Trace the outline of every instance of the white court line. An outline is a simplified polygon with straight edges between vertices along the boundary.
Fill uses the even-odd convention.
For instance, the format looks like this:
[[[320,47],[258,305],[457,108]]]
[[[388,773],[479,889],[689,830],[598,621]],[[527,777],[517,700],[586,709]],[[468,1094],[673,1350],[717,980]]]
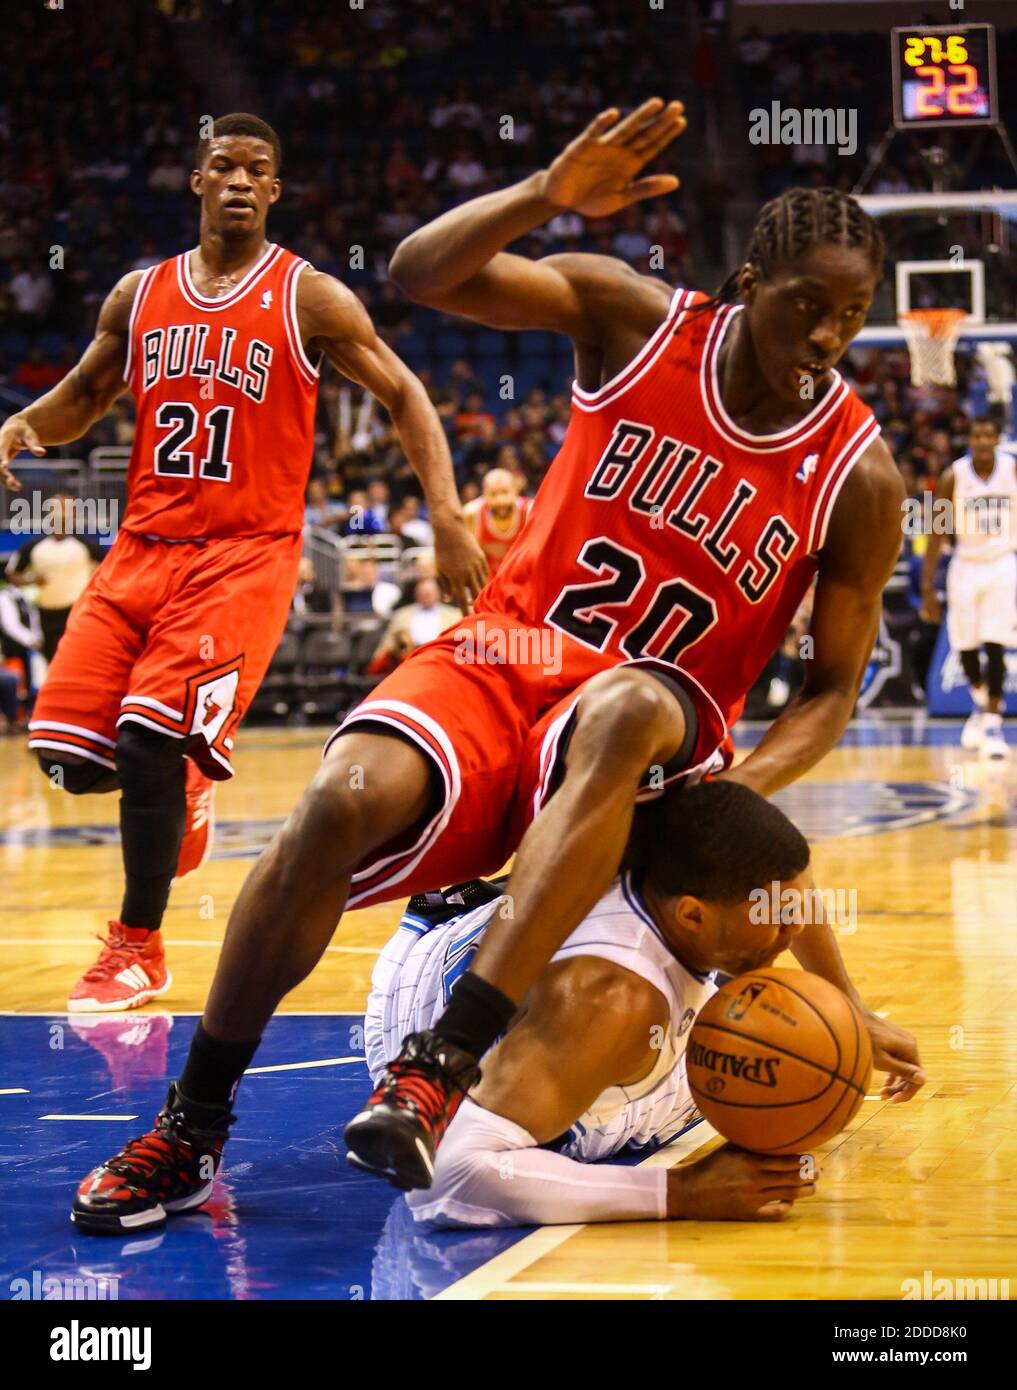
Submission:
[[[511,1285],[512,1279],[583,1229],[585,1224],[542,1227],[434,1296],[431,1301],[475,1301]],[[697,1151],[719,1135],[707,1121],[703,1120],[636,1166],[641,1167],[671,1167],[681,1159]],[[517,1288],[524,1293],[530,1286],[522,1283]]]
[[[40,1121],[44,1120],[59,1121],[120,1121],[127,1122],[137,1120],[139,1116],[135,1114],[125,1115],[79,1114],[47,1114],[38,1117]]]
[[[366,1061],[364,1056],[350,1056],[337,1058],[307,1061],[288,1064],[281,1064],[250,1068],[245,1071],[244,1076],[301,1069],[315,1068],[339,1065],[345,1065]]]
[[[0,1095],[27,1094],[30,1092],[25,1088],[14,1087],[16,1088],[0,1088]]]

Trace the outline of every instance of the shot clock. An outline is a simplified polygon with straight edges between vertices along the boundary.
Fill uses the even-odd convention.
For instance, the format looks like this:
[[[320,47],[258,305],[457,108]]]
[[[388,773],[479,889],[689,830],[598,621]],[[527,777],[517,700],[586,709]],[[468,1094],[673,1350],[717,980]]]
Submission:
[[[924,127],[972,125],[994,125],[998,122],[994,30],[991,24],[893,28],[891,37],[893,70],[894,126],[914,131]]]

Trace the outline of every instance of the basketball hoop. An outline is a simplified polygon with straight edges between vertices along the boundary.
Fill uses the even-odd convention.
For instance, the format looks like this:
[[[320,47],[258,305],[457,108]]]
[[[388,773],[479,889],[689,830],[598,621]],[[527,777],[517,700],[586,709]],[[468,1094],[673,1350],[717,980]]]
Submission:
[[[908,311],[902,314],[899,321],[906,338],[910,356],[912,383],[916,386],[930,385],[953,386],[956,382],[954,352],[963,324],[969,316],[965,310],[950,308],[927,308]]]

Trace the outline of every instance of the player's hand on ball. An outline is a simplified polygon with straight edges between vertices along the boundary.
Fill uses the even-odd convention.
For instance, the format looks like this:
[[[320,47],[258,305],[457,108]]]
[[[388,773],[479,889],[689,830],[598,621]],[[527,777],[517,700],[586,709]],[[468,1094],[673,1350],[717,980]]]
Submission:
[[[432,517],[435,539],[435,557],[437,570],[445,595],[465,614],[471,610],[473,601],[488,579],[488,566],[486,557],[463,515],[446,517]]]
[[[750,1221],[774,1221],[783,1219],[790,1211],[795,1200],[814,1195],[818,1173],[810,1155],[756,1155],[725,1145],[698,1162],[668,1172],[668,1218],[675,1219]]]
[[[554,160],[544,175],[543,194],[552,204],[592,217],[608,215],[643,199],[674,192],[680,181],[671,174],[636,178],[637,173],[686,128],[683,103],[653,98],[643,103],[622,120],[616,107],[604,111]]]
[[[926,1082],[927,1078],[922,1068],[915,1038],[905,1030],[867,1011],[864,1015],[873,1053],[873,1069],[887,1073],[880,1092],[881,1098],[900,1104],[910,1100]]]
[[[46,452],[36,432],[23,416],[13,414],[0,429],[0,478],[7,487],[16,492],[21,491],[23,486],[8,466],[18,453],[26,450],[39,457],[44,457]]]

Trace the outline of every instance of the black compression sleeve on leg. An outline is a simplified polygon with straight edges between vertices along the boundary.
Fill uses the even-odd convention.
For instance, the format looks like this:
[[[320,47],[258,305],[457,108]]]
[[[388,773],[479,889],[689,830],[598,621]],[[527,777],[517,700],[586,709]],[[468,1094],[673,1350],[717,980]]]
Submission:
[[[973,686],[980,686],[983,682],[980,654],[979,649],[972,649],[959,652],[962,668],[969,683]]]
[[[126,883],[120,918],[125,925],[154,931],[160,927],[180,849],[185,822],[183,742],[128,723],[122,729],[115,754],[122,792],[120,807],[121,841]]]
[[[187,1060],[179,1081],[179,1089],[188,1100],[207,1105],[230,1105],[238,1083],[252,1060],[260,1041],[231,1044],[221,1042],[209,1035],[199,1020],[192,1040]]]
[[[437,1036],[463,1049],[479,1060],[505,1030],[517,1010],[517,1005],[499,990],[479,976],[467,971],[460,978],[453,988],[448,1006],[432,1030]]]
[[[1004,689],[1005,675],[1005,658],[1003,646],[996,643],[985,643],[985,649],[987,661],[987,686],[988,694],[991,699],[997,699],[1002,697]]]

